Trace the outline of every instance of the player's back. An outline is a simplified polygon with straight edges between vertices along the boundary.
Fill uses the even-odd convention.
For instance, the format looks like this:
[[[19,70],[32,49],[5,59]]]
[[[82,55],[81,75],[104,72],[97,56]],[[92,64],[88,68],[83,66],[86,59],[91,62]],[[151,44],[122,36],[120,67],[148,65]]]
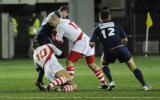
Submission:
[[[100,39],[101,40],[105,50],[110,50],[118,46],[123,45],[122,40],[121,40],[123,36],[121,36],[125,34],[124,32],[123,34],[119,25],[112,21],[110,21],[108,22],[101,23],[96,27],[97,33],[97,35]]]
[[[48,45],[44,45],[39,47],[34,51],[33,57],[34,61],[34,63],[38,64],[43,70],[43,67],[48,60],[50,60],[50,59],[54,52],[52,48]]]
[[[51,36],[52,30],[53,32],[54,27],[51,26],[48,22],[48,17],[44,19],[42,23],[38,32],[38,34],[47,34],[45,35]]]
[[[62,30],[64,32],[64,36],[65,37],[73,42],[75,42],[79,36],[82,32],[81,28],[73,22],[71,20],[65,19],[61,19],[59,24],[57,28],[58,33],[57,31],[58,35],[59,33],[62,34],[63,34],[63,33],[61,33]]]

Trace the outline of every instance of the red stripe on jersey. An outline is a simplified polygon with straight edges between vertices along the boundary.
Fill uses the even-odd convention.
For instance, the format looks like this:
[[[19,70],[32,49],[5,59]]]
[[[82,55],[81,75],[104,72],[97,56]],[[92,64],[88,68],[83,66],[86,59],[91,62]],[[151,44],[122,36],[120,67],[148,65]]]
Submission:
[[[51,59],[51,57],[54,53],[53,49],[48,45],[45,46],[49,46],[48,47],[50,50],[49,54],[46,59],[44,65]]]
[[[70,21],[69,24],[70,25],[77,30],[78,28],[78,27],[74,22]]]
[[[83,32],[81,32],[76,41],[72,43],[74,44],[78,41],[82,39],[83,35]]]

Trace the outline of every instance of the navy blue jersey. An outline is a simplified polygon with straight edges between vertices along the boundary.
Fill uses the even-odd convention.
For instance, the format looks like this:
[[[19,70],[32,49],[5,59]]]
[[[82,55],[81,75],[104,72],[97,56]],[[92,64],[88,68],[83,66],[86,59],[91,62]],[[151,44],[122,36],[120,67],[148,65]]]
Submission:
[[[42,45],[50,43],[53,43],[52,36],[53,30],[54,28],[53,27],[48,24],[50,23],[45,23],[47,24],[42,24],[38,32],[37,37],[38,42]]]
[[[38,32],[38,34],[45,34],[49,37],[51,37],[51,35],[53,31],[54,27],[50,26],[49,23],[47,23],[43,25],[42,24]]]
[[[93,32],[93,34],[90,41],[92,42],[96,42],[96,40],[98,37],[101,41],[103,45],[104,50],[111,50],[122,45],[123,45],[122,40],[122,39],[126,37],[126,34],[120,25],[114,22],[110,21],[108,22],[106,22],[98,24],[95,28]]]

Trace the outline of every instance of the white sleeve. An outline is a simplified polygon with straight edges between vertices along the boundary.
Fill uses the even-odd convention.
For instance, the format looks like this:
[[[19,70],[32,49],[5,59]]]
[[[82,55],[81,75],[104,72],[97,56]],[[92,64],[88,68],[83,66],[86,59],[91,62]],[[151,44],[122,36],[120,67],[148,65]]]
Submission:
[[[61,26],[60,25],[57,29],[57,31],[56,40],[60,42],[63,42],[64,30],[65,29]]]
[[[53,50],[56,55],[59,56],[62,54],[62,51],[55,46],[56,45],[50,44],[49,45]]]

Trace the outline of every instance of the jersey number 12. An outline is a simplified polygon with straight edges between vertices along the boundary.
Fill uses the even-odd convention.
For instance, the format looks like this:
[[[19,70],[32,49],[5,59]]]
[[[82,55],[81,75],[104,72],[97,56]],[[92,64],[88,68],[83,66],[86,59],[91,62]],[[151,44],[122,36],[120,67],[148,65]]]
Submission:
[[[113,28],[108,28],[109,34],[108,32],[108,36],[114,36],[115,35],[114,31],[115,33],[115,29]],[[107,38],[105,30],[102,30],[101,32],[105,40]]]

